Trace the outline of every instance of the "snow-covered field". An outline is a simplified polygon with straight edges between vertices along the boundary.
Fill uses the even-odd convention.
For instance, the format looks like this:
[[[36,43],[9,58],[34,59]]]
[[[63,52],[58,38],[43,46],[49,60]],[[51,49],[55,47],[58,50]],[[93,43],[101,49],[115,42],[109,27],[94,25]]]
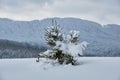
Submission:
[[[80,65],[75,66],[69,65],[61,65],[49,63],[49,62],[42,59],[39,63],[36,63],[36,59],[35,58],[29,59],[0,59],[0,80],[120,80],[120,58],[118,57],[87,57],[83,57],[78,60],[80,64]]]

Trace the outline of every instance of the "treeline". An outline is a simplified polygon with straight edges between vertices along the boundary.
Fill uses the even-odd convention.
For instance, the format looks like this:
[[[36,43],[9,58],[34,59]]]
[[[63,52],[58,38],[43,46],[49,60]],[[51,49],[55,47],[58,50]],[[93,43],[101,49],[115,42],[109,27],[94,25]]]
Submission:
[[[6,40],[1,39],[0,42],[0,58],[30,58],[37,57],[38,53],[39,53],[46,50],[46,49],[47,48],[42,45],[33,45],[29,43],[22,42],[18,42],[14,41]]]
[[[33,45],[29,43],[23,42],[19,42],[7,40],[0,39],[0,59],[3,58],[33,58],[38,56],[38,53],[46,51],[47,49],[46,45],[41,45],[35,44]],[[96,43],[94,44],[89,44],[87,48],[85,48],[87,49],[83,51],[83,56],[93,57],[97,56],[95,57],[113,57],[117,56],[116,57],[120,56],[120,47],[118,47],[115,45],[113,45],[109,44],[108,47],[104,46],[105,45],[101,46],[101,44]]]
[[[120,47],[119,46],[115,44],[114,45],[110,44],[107,44],[105,45],[100,43],[96,43],[94,44],[89,44],[87,48],[85,48],[87,49],[83,51],[84,56],[95,57],[120,57]],[[105,46],[107,45],[107,47]]]

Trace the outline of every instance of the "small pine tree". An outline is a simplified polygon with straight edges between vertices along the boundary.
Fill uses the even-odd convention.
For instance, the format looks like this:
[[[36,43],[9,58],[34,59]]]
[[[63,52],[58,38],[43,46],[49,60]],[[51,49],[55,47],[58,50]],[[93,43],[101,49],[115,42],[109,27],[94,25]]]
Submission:
[[[60,43],[58,46],[58,42],[64,43],[62,42],[64,42],[63,35],[61,32],[61,28],[60,28],[58,24],[57,26],[56,20],[53,24],[52,22],[52,26],[47,28],[45,31],[45,38],[47,42],[48,45],[52,47],[52,52],[53,50],[52,55],[52,57],[50,54],[49,58],[56,59],[57,59],[60,64],[63,64],[65,61],[66,63],[67,64],[71,63],[74,64],[73,59],[73,57],[69,54],[70,55],[63,53],[64,52],[60,49],[61,45]]]
[[[74,53],[75,51],[71,51],[70,47],[72,46],[68,44],[72,44],[73,46],[77,46],[79,47],[77,44],[79,40],[79,31],[70,31],[70,32],[67,39],[66,38],[65,36],[64,38],[60,27],[57,23],[56,21],[52,21],[52,26],[47,28],[46,30],[45,28],[45,39],[47,43],[51,48],[51,50],[47,50],[47,51],[39,55],[39,57],[42,57],[56,60],[59,62],[57,63],[64,64],[62,63],[68,64],[72,63],[70,64],[75,65],[76,63],[75,56],[70,53],[72,52]]]
[[[56,45],[56,41],[63,41],[62,33],[61,32],[61,28],[59,27],[60,26],[55,23],[57,22],[53,23],[51,27],[48,27],[45,31],[45,40],[46,40],[48,45],[52,47],[54,47]]]
[[[69,41],[72,43],[77,43],[79,40],[79,31],[72,30],[71,32],[70,30],[68,37],[69,35]]]

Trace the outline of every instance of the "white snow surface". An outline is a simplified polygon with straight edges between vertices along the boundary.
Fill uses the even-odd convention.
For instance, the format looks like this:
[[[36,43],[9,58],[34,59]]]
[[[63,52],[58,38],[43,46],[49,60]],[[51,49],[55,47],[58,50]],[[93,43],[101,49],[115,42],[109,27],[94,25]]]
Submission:
[[[49,61],[44,59],[40,59],[40,62],[37,63],[35,58],[27,59],[0,59],[0,80],[120,80],[120,58],[118,57],[80,57],[78,60],[78,61],[80,64],[75,66],[69,65],[60,65],[54,62],[49,62]]]

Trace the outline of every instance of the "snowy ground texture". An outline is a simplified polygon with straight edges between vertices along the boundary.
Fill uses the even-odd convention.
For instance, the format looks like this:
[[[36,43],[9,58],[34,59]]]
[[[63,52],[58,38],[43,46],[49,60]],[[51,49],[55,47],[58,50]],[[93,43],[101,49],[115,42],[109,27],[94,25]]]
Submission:
[[[59,65],[56,63],[55,65],[54,61],[52,64],[50,61],[50,63],[46,60],[42,59],[39,63],[36,63],[36,59],[35,58],[29,59],[0,59],[0,80],[120,80],[120,58],[118,57],[87,57],[83,57],[78,60],[80,64],[80,65],[75,66],[69,65]]]

